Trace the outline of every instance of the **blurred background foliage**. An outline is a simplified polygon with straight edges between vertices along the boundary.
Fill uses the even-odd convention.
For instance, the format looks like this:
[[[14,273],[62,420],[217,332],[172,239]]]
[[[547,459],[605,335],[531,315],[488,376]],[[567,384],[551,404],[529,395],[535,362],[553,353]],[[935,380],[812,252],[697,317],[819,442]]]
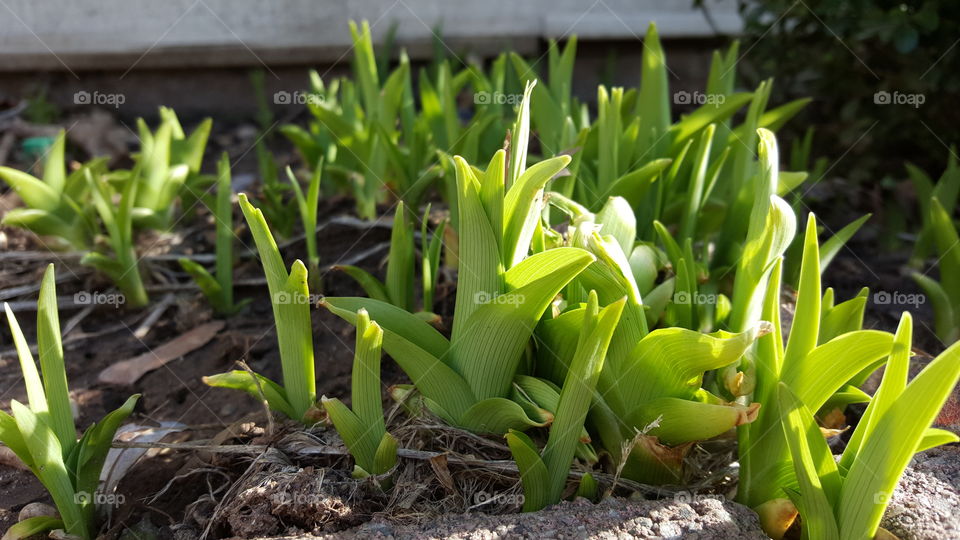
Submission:
[[[817,126],[812,155],[831,158],[826,177],[840,180],[824,194],[811,193],[811,205],[816,205],[819,198],[829,202],[834,211],[862,210],[883,211],[883,222],[894,228],[905,219],[899,208],[917,206],[901,199],[912,195],[903,165],[906,160],[930,172],[943,170],[950,146],[957,141],[957,127],[960,122],[960,44],[960,2],[949,0],[902,2],[867,0],[768,0],[760,2],[742,2],[740,7],[745,23],[742,70],[749,85],[769,76],[776,78],[771,101],[780,102],[806,96],[814,98],[803,114],[802,121],[786,126],[785,140],[801,137],[805,125]],[[876,103],[876,92],[923,95],[922,105]]]

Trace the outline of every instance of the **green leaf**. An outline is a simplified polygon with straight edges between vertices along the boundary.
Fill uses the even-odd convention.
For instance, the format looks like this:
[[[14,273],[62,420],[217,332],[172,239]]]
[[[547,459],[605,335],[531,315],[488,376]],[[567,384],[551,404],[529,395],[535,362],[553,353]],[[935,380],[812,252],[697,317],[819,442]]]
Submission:
[[[872,537],[876,531],[891,494],[904,470],[924,437],[928,426],[934,420],[960,378],[960,343],[953,345],[931,362],[904,390],[899,397],[877,421],[872,431],[861,447],[845,478],[837,514],[842,538]]]
[[[939,253],[940,282],[947,295],[952,301],[953,305],[960,305],[960,238],[951,218],[938,199],[934,198],[930,203],[931,223],[933,234]]]
[[[378,109],[380,86],[378,76],[369,23],[364,20],[360,29],[355,22],[350,21],[349,26],[352,39],[354,52],[353,65],[353,71],[360,89],[365,109],[372,112]]]
[[[715,124],[709,124],[701,135],[696,156],[694,160],[687,195],[687,204],[683,216],[680,229],[680,238],[688,238],[693,237],[695,231],[697,215],[704,199],[704,192],[706,184],[712,143],[715,131]]]
[[[542,161],[525,170],[507,192],[504,203],[503,253],[502,259],[508,267],[514,266],[526,257],[536,224],[539,219],[544,187],[546,183],[569,164],[571,157],[563,155]]]
[[[960,338],[960,325],[957,320],[960,315],[943,287],[933,279],[919,273],[913,273],[912,277],[929,299],[934,313],[934,319],[935,333],[940,340],[946,343],[950,343]]]
[[[621,176],[611,183],[603,195],[624,197],[634,209],[641,204],[650,188],[660,176],[675,160],[667,158],[660,158],[648,162],[640,167]]]
[[[400,201],[395,214],[388,257],[387,274],[385,285],[392,303],[408,311],[413,311],[414,259],[414,246],[413,229],[406,213],[404,202]]]
[[[584,473],[578,486],[575,497],[582,497],[592,501],[597,500],[599,492],[599,485],[592,474],[588,473]]]
[[[821,316],[820,329],[817,345],[822,344],[842,334],[862,329],[864,313],[866,306],[868,290],[851,299],[829,308],[821,301],[821,306],[825,313]],[[828,292],[833,290],[828,288]]]
[[[783,200],[775,196],[771,197],[766,218],[761,225],[751,231],[743,252],[741,261],[735,279],[730,328],[737,329],[756,320],[762,310],[764,289],[769,271],[775,260],[783,254],[795,234],[796,219],[790,206]]]
[[[583,250],[568,248],[557,263],[536,273],[524,269],[507,272],[506,283],[515,285],[527,281],[514,276],[520,273],[531,276],[528,283],[496,297],[477,297],[472,299],[478,306],[463,324],[463,334],[451,341],[451,366],[464,377],[478,399],[507,396],[521,356],[538,321],[552,300],[570,281],[593,261],[593,257]],[[538,273],[548,273],[541,277]]]
[[[524,490],[524,496],[523,511],[527,512],[539,510],[549,504],[550,498],[549,488],[550,482],[548,471],[535,444],[527,435],[518,431],[511,431],[506,434],[506,439],[514,459],[517,463]]]
[[[506,188],[510,189],[519,179],[526,169],[527,150],[530,130],[529,131],[531,94],[536,84],[536,80],[526,81],[523,97],[516,120],[513,126],[510,149],[510,156],[505,184]]]
[[[639,94],[637,101],[637,112],[644,126],[642,144],[643,149],[652,149],[655,157],[661,157],[669,141],[661,138],[666,134],[670,121],[670,99],[668,85],[666,59],[659,38],[656,25],[651,21],[644,39],[643,46],[641,80]]]
[[[240,370],[235,370],[229,372],[203,377],[203,382],[212,387],[226,388],[244,391],[259,401],[266,400],[271,409],[278,411],[295,420],[299,420],[302,418],[288,401],[286,391],[278,384],[258,374]]]
[[[840,476],[832,455],[810,411],[784,383],[779,388],[779,406],[782,426],[792,454],[795,472],[799,482],[799,493],[786,490],[801,513],[804,537],[814,539],[839,539],[837,522],[832,511],[840,494]],[[841,538],[852,538],[847,535]]]
[[[36,414],[45,415],[48,411],[47,402],[44,387],[42,382],[29,346],[10,306],[5,302],[4,307],[13,340],[18,356],[30,407]]]
[[[86,248],[86,240],[77,228],[77,224],[69,224],[61,219],[55,214],[45,210],[25,208],[16,208],[7,212],[2,219],[2,224],[26,229],[40,236],[58,236],[68,241],[76,248]]]
[[[41,282],[37,313],[37,339],[39,358],[51,428],[57,436],[65,455],[70,452],[77,438],[70,401],[64,362],[55,286],[55,272],[52,262],[47,268]]]
[[[53,212],[58,208],[60,201],[60,193],[50,186],[29,174],[9,167],[0,167],[0,176],[20,197],[28,207]]]
[[[212,130],[212,119],[206,117],[187,138],[174,140],[172,141],[171,152],[171,160],[175,163],[182,163],[187,165],[191,173],[195,174],[199,173],[208,138]]]
[[[201,291],[218,313],[223,313],[230,308],[225,302],[223,295],[223,290],[220,284],[214,276],[209,273],[203,266],[189,259],[182,257],[178,261],[181,266],[194,280]]]
[[[808,355],[817,345],[819,330],[821,305],[820,260],[815,217],[811,213],[808,218],[804,243],[796,311],[784,354],[784,365],[787,370],[805,361]]]
[[[442,359],[448,354],[450,342],[432,326],[416,316],[385,301],[353,297],[324,297],[321,305],[340,317],[355,325],[357,320],[357,312],[361,309],[365,309],[369,315],[384,331],[384,349],[396,359],[395,353],[391,349],[395,343],[404,340],[436,358]]]
[[[0,411],[0,441],[5,445],[36,475],[38,471],[37,467],[20,431],[15,419],[5,412]]]
[[[135,394],[127,399],[122,406],[108,414],[98,422],[89,427],[80,441],[75,473],[76,475],[75,485],[77,492],[95,493],[98,488],[101,472],[107,456],[120,425],[132,412],[141,395]],[[95,520],[95,504],[90,500],[79,502],[86,515],[87,521],[91,523]]]
[[[35,516],[19,522],[10,527],[3,536],[1,540],[27,540],[38,534],[57,529],[64,528],[64,523],[60,518],[49,516]]]
[[[499,237],[494,229],[481,201],[481,185],[465,160],[458,156],[454,158],[456,166],[456,180],[458,193],[457,202],[459,213],[459,240],[458,267],[464,269],[459,273],[453,323],[452,340],[456,342],[462,338],[465,323],[480,305],[476,300],[478,296],[491,296],[500,293],[500,283],[499,274],[501,266],[498,245]]]
[[[374,456],[373,473],[378,475],[387,473],[397,464],[397,457],[398,445],[396,439],[389,433],[385,431]]]
[[[763,295],[768,272],[776,259],[782,255],[794,237],[796,225],[796,219],[792,210],[786,202],[773,194],[778,173],[778,151],[774,134],[761,128],[758,132],[760,141],[759,149],[760,165],[759,184],[755,186],[754,202],[750,211],[748,231],[735,279],[729,327],[734,330],[741,330],[756,321],[763,307]]]
[[[13,399],[10,404],[19,431],[35,465],[37,476],[49,492],[63,520],[67,532],[89,538],[88,526],[74,498],[74,488],[62,457],[67,454],[55,433],[35,414],[30,409]],[[72,443],[76,443],[75,434]]]
[[[900,396],[907,385],[912,343],[912,316],[904,311],[892,343],[892,348],[879,386],[847,444],[840,461],[840,466],[846,470],[850,468],[864,442],[870,435],[877,422],[896,401]]]
[[[807,180],[809,174],[805,171],[790,172],[788,171],[780,171],[777,184],[777,195],[783,197],[784,197],[790,193],[797,187]]]
[[[709,104],[704,104],[669,127],[672,135],[672,140],[670,150],[671,155],[676,154],[689,140],[692,136],[711,123],[720,123],[729,118],[753,99],[754,93],[745,92],[727,95],[723,103],[719,105]]]
[[[423,305],[424,311],[433,311],[434,293],[436,287],[440,260],[440,254],[448,220],[444,219],[435,229],[428,244],[427,224],[430,213],[430,205],[428,204],[423,218],[421,234]]]
[[[257,246],[271,296],[283,371],[284,389],[288,400],[296,413],[295,419],[300,420],[315,401],[315,385],[312,329],[310,315],[309,291],[307,285],[307,270],[301,261],[295,261],[287,275],[280,253],[261,211],[250,204],[245,194],[239,194],[240,205]]]
[[[634,245],[636,241],[637,231],[636,217],[629,203],[623,197],[610,197],[596,216],[596,221],[600,226],[599,235],[604,236],[609,235],[614,237],[624,254],[631,254],[634,250]]]
[[[702,375],[706,371],[723,367],[737,361],[754,341],[773,330],[769,323],[761,322],[744,332],[735,334],[709,335],[681,328],[668,328],[655,330],[642,339],[633,351],[631,364],[619,378],[617,384],[623,387],[636,405],[660,397],[674,397],[692,399],[701,384]]]
[[[932,448],[943,445],[955,443],[960,441],[960,436],[950,431],[936,428],[928,428],[924,433],[923,437],[917,446],[916,453],[920,453]]]
[[[373,465],[379,439],[373,438],[383,432],[377,431],[375,426],[367,425],[353,412],[337,398],[326,398],[321,401],[335,427],[359,467],[369,472],[373,472]]]
[[[707,440],[718,436],[738,426],[752,422],[756,417],[759,404],[748,406],[737,404],[716,404],[704,403],[677,398],[666,397],[656,399],[640,404],[626,421],[631,426],[643,427],[649,425],[660,417],[660,423],[648,432],[651,436],[656,436],[665,444],[673,446],[695,441]]]
[[[625,298],[600,310],[596,293],[591,291],[588,300],[585,317],[578,344],[562,387],[555,420],[551,427],[549,437],[543,453],[543,460],[550,474],[550,498],[553,503],[560,500],[587,413],[589,409],[613,333],[618,323],[625,304]]]
[[[476,401],[473,392],[464,379],[442,360],[446,355],[449,343],[431,326],[416,316],[384,302],[360,298],[328,298],[322,304],[335,314],[354,324],[356,320],[356,311],[363,307],[369,311],[371,319],[376,320],[384,330],[383,347],[411,379],[423,395],[444,410],[447,417],[455,420],[465,413]],[[424,346],[440,352],[437,356]]]
[[[363,289],[370,298],[384,302],[390,303],[391,301],[385,285],[378,279],[367,271],[355,266],[349,265],[338,265],[333,268],[342,271],[355,280]]]
[[[374,432],[378,441],[385,431],[382,403],[380,392],[381,379],[380,374],[381,350],[383,339],[383,331],[376,322],[371,322],[369,315],[365,310],[360,310],[357,314],[355,352],[351,382],[352,406],[360,421]]]
[[[460,427],[477,433],[504,434],[511,430],[523,431],[532,427],[541,427],[546,424],[530,419],[522,407],[518,404],[508,399],[500,397],[494,397],[478,401],[472,406],[460,417],[459,422]]]
[[[60,130],[53,142],[47,153],[43,169],[43,181],[54,191],[61,194],[65,188],[67,178],[65,164],[65,148],[66,130]]]
[[[784,365],[781,381],[787,384],[806,406],[812,410],[818,410],[834,392],[858,373],[869,368],[876,368],[890,352],[893,342],[893,336],[888,333],[874,330],[863,330],[845,334],[815,348],[800,362]],[[844,362],[838,362],[837,358],[843,358]]]
[[[823,273],[840,250],[873,214],[867,214],[850,223],[832,236],[820,247],[820,271]]]

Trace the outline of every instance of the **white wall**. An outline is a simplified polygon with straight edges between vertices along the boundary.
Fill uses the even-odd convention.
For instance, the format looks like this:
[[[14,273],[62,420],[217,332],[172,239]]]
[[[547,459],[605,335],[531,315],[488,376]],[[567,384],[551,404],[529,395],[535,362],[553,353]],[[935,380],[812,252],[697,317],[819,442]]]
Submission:
[[[350,43],[347,20],[369,19],[376,39],[385,34],[393,22],[398,24],[397,41],[417,57],[430,54],[433,28],[440,22],[443,37],[453,50],[499,51],[508,45],[522,52],[535,49],[538,39],[576,34],[588,39],[629,39],[642,37],[650,20],[656,21],[663,37],[697,37],[736,33],[743,27],[734,0],[707,0],[713,27],[701,11],[690,8],[693,0],[489,0],[464,2],[437,0],[1,0],[0,5],[0,71],[119,69],[171,66],[175,67],[280,64],[336,61],[347,52]]]

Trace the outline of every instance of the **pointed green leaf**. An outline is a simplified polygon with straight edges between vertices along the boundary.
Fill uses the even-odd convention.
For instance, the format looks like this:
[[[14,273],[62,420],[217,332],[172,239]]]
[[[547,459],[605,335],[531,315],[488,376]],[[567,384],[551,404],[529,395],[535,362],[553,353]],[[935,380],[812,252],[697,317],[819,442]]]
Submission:
[[[10,405],[19,431],[35,465],[37,475],[50,494],[63,520],[67,532],[89,538],[89,531],[74,497],[75,493],[69,473],[64,464],[63,456],[66,455],[58,437],[43,421],[28,408],[13,399]],[[75,435],[72,442],[76,443]]]
[[[840,496],[841,479],[831,452],[809,410],[786,385],[782,384],[779,387],[779,407],[783,429],[791,451],[796,475],[799,481],[799,498],[794,501],[801,513],[804,537],[810,538],[839,539],[836,520],[832,511]]]
[[[927,428],[935,418],[960,378],[960,343],[953,345],[931,362],[904,390],[899,397],[877,421],[872,431],[864,442],[845,479],[837,513],[842,538],[872,537],[876,531],[891,494],[904,470],[924,437]]]
[[[541,268],[550,271],[546,276],[530,278],[529,283],[495,297],[478,297],[473,300],[478,304],[471,317],[463,323],[464,330],[459,338],[454,338],[451,343],[451,366],[463,375],[478,399],[506,396],[523,352],[538,321],[549,304],[564,286],[592,262],[592,256],[581,250],[566,252],[564,260],[549,268]],[[512,276],[508,271],[507,283],[520,283],[525,280]]]
[[[390,298],[385,285],[378,279],[367,271],[352,265],[339,265],[332,267],[336,270],[342,271],[352,278],[362,287],[364,291],[370,298],[384,302],[390,303]]]
[[[784,369],[791,370],[793,365],[804,362],[810,352],[816,347],[819,330],[821,303],[821,295],[819,246],[814,215],[811,213],[808,218],[804,244],[796,311],[784,354]]]
[[[272,410],[278,411],[295,420],[301,419],[288,400],[286,391],[278,384],[258,374],[252,374],[246,371],[235,370],[229,372],[203,377],[203,382],[209,386],[244,391],[259,401],[265,399]]]
[[[494,397],[478,401],[461,416],[459,422],[460,427],[477,433],[504,434],[511,430],[524,431],[532,427],[541,427],[546,424],[531,420],[522,407],[518,404],[505,398]]]
[[[862,370],[877,367],[890,352],[893,344],[893,336],[888,333],[874,330],[864,330],[845,334],[815,348],[800,362],[792,364],[785,364],[781,378],[809,409],[818,410],[834,392]],[[844,362],[838,362],[837,358],[843,358]]]
[[[320,304],[335,314],[353,324],[357,324],[356,312],[365,308],[369,315],[384,331],[384,347],[391,356],[395,356],[390,347],[399,340],[407,341],[438,359],[443,359],[449,350],[449,341],[432,326],[416,316],[385,301],[355,297],[325,297]]]
[[[547,468],[543,461],[537,448],[531,439],[524,433],[517,431],[511,431],[505,435],[514,459],[517,463],[524,492],[523,511],[527,512],[540,510],[549,504],[549,477]]]
[[[564,168],[571,160],[570,156],[562,155],[538,163],[525,170],[507,192],[504,202],[503,255],[502,260],[510,267],[518,263],[526,257],[535,226],[539,219],[544,187],[546,183]]]
[[[64,523],[59,517],[45,516],[35,516],[19,522],[10,527],[3,536],[1,540],[27,540],[38,534],[47,532],[56,529],[60,529],[65,527]]]
[[[71,450],[77,438],[69,396],[60,332],[59,317],[56,296],[54,267],[52,263],[47,267],[41,282],[37,314],[37,341],[39,358],[51,428],[56,433],[65,454]]]
[[[627,420],[628,424],[640,428],[648,425],[660,418],[658,426],[650,430],[649,434],[657,437],[665,444],[673,446],[695,441],[707,440],[720,435],[738,426],[752,422],[756,418],[758,405],[747,406],[734,403],[724,405],[697,402],[678,398],[666,397],[652,400],[641,404]]]

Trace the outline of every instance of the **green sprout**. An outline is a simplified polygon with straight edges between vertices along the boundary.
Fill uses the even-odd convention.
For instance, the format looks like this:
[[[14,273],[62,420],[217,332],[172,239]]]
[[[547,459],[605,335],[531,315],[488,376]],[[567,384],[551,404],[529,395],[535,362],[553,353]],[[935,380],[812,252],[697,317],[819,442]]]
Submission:
[[[233,292],[233,243],[234,239],[232,205],[231,198],[233,193],[231,183],[230,165],[228,155],[224,153],[218,165],[218,172],[216,202],[212,213],[215,221],[216,233],[216,243],[215,247],[216,257],[215,272],[212,276],[203,266],[187,258],[180,258],[179,263],[184,270],[191,275],[213,308],[215,312],[221,315],[230,315],[237,312],[250,302],[250,298],[236,304]]]
[[[299,260],[295,261],[288,272],[261,210],[253,207],[245,194],[239,194],[239,203],[255,241],[267,280],[276,327],[282,365],[283,386],[260,375],[240,370],[204,377],[204,382],[210,386],[228,388],[245,391],[257,399],[266,401],[270,408],[282,413],[291,419],[307,423],[311,422],[316,408],[316,398],[312,333],[310,318],[311,301],[307,283],[308,273],[304,264]]]
[[[33,517],[17,523],[6,532],[5,538],[24,538],[55,529],[63,529],[69,534],[85,539],[93,539],[97,533],[96,504],[100,490],[100,474],[117,429],[133,410],[140,395],[132,396],[120,407],[89,427],[78,440],[70,400],[62,347],[53,268],[52,264],[47,267],[41,283],[37,314],[37,335],[40,367],[38,371],[29,346],[9,305],[4,305],[28,394],[28,405],[11,400],[12,416],[0,411],[0,439],[29,469],[49,492],[59,513],[57,517],[43,516]]]
[[[362,309],[357,313],[356,326],[357,331],[351,390],[353,411],[336,398],[322,398],[322,403],[335,427],[340,434],[356,462],[354,477],[360,477],[385,474],[393,468],[397,461],[397,441],[386,431],[380,389],[380,366],[383,331],[375,322],[371,322],[368,314]]]
[[[12,209],[5,214],[2,223],[32,231],[37,235],[55,237],[73,249],[82,250],[89,249],[93,242],[95,223],[90,212],[84,209],[87,191],[87,185],[84,178],[88,169],[101,170],[105,163],[103,159],[92,161],[68,175],[64,164],[65,142],[65,132],[61,131],[57,136],[45,159],[42,179],[9,167],[0,167],[0,176],[24,201],[26,208]]]
[[[784,486],[784,490],[799,512],[802,537],[808,539],[875,538],[881,529],[879,525],[895,487],[914,454],[936,446],[960,441],[960,437],[949,431],[928,427],[934,420],[960,378],[960,344],[955,344],[931,362],[908,384],[909,361],[911,353],[912,319],[908,313],[904,313],[893,342],[893,348],[880,385],[865,411],[839,461],[835,459],[809,407],[783,381],[777,386],[780,420],[789,447],[797,482],[796,486]],[[775,523],[778,533],[791,523]]]

